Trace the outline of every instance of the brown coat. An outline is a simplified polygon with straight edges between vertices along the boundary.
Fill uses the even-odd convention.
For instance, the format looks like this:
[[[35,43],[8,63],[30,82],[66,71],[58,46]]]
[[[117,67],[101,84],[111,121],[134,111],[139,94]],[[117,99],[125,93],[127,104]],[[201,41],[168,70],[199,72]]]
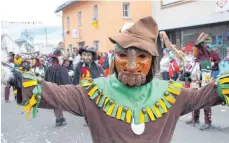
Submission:
[[[216,89],[214,82],[210,82],[209,84],[198,90],[192,89],[182,89],[180,96],[176,96],[176,103],[169,109],[167,113],[157,120],[146,123],[145,130],[143,134],[139,136],[134,134],[131,129],[131,125],[125,122],[116,119],[106,115],[106,113],[100,108],[89,98],[85,89],[79,86],[69,85],[63,85],[59,86],[53,83],[43,81],[41,82],[42,92],[42,99],[41,108],[58,108],[69,112],[75,115],[84,117],[90,129],[92,137],[94,143],[168,143],[171,141],[176,124],[180,116],[181,116],[197,109],[210,107],[214,105],[218,104],[222,101],[218,95]],[[23,90],[23,97],[26,101],[31,95],[32,87]]]

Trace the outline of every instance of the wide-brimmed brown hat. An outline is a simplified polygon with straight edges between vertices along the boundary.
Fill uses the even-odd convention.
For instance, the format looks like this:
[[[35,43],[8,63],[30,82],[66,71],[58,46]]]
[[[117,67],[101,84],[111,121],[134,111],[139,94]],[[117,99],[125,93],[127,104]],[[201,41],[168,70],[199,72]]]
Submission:
[[[157,43],[158,31],[158,27],[156,21],[150,16],[148,17],[146,17],[139,20],[132,26],[128,29],[124,31],[118,35],[113,37],[109,37],[110,41],[115,44],[117,43],[118,44],[123,48],[136,47],[143,50],[148,52],[152,55],[155,56],[159,56],[157,49]]]

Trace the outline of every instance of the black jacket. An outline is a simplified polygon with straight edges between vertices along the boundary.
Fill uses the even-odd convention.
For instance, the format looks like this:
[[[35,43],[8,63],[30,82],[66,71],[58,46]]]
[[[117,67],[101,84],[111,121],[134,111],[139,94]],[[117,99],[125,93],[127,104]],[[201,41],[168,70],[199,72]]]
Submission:
[[[71,84],[67,70],[65,67],[58,64],[53,64],[52,66],[48,67],[48,68],[45,74],[45,81],[52,82],[52,83],[56,83],[58,85],[62,85]]]

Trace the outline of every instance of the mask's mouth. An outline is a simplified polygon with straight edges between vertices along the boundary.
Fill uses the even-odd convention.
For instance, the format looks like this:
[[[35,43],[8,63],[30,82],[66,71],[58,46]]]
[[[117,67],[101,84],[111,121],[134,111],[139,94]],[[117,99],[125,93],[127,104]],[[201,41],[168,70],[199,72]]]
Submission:
[[[142,74],[138,73],[136,73],[132,74],[134,73],[120,72],[118,74],[118,78],[123,84],[131,87],[135,86],[139,86],[145,83],[146,81],[146,76]]]
[[[135,75],[139,75],[143,73],[139,70],[137,71],[130,71],[126,69],[125,68],[122,72],[122,73],[126,74]]]

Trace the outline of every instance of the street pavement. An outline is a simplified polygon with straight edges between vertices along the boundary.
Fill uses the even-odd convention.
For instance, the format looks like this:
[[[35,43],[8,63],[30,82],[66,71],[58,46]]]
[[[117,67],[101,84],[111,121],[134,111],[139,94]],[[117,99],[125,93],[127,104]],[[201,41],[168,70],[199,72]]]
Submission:
[[[64,115],[67,121],[67,125],[62,127],[55,127],[55,120],[53,111],[49,110],[39,109],[38,117],[34,119],[26,120],[26,113],[22,114],[23,108],[16,105],[15,101],[13,101],[13,96],[10,97],[12,101],[5,103],[2,91],[1,98],[1,142],[4,143],[92,143],[89,129],[85,125],[84,119],[81,117],[77,117],[65,112]],[[199,129],[200,125],[194,127],[191,125],[186,125],[184,122],[191,118],[190,114],[181,117],[178,122],[173,138],[172,143],[225,143],[229,141],[229,108],[224,106],[217,106],[213,108],[213,113],[212,117],[213,123],[213,127],[206,131],[200,131]],[[201,124],[203,124],[203,111],[201,111]]]

